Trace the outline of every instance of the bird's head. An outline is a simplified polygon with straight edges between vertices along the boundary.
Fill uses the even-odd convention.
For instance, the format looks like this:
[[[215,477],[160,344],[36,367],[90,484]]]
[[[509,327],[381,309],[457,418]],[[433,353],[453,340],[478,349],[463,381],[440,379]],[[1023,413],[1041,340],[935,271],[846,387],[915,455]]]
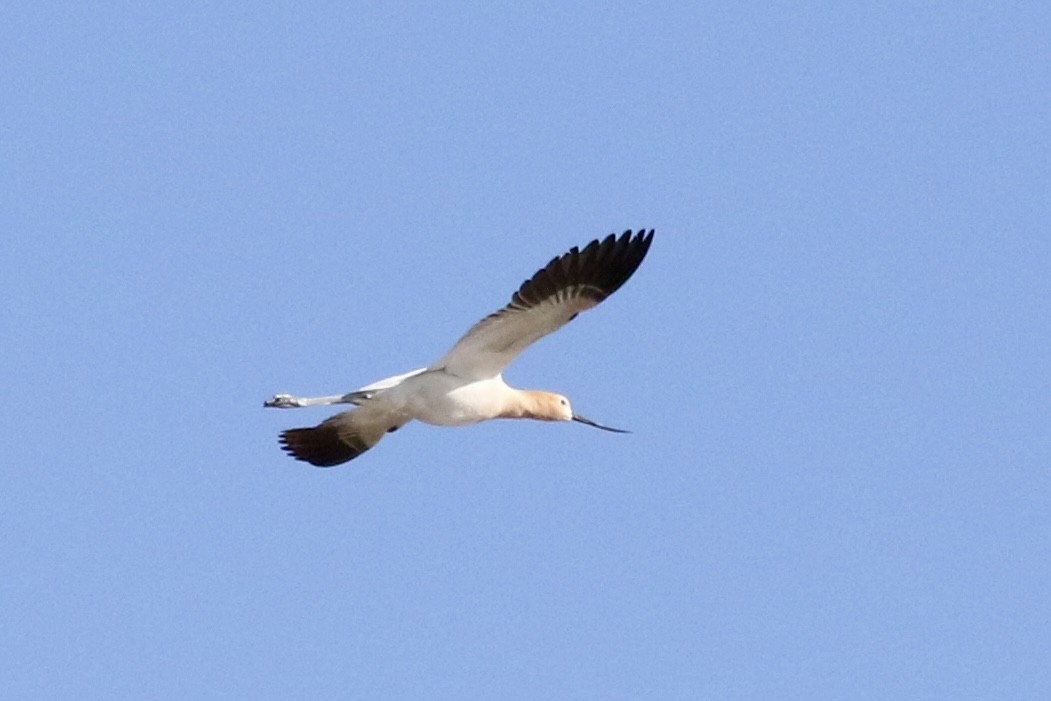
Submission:
[[[553,421],[574,421],[607,431],[622,433],[628,433],[629,431],[602,425],[574,412],[568,398],[560,394],[549,392],[532,392],[532,396],[535,401],[533,410],[526,414],[531,418]]]

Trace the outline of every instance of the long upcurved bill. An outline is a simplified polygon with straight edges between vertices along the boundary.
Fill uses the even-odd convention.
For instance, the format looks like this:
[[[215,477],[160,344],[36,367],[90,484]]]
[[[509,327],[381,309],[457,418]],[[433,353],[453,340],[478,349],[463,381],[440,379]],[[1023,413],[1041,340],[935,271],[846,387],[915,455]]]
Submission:
[[[572,420],[578,422],[607,431],[621,433],[630,433],[630,431],[611,427],[600,424],[578,414],[573,414]]]

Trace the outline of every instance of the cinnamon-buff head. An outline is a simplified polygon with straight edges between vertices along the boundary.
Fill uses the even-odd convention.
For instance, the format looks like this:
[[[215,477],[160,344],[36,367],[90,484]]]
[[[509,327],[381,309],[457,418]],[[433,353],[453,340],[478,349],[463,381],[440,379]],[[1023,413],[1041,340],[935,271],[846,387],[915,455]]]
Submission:
[[[552,421],[574,421],[607,431],[622,433],[629,433],[629,431],[615,428],[600,424],[574,412],[567,397],[556,393],[539,391],[532,391],[528,393],[530,407],[524,410],[521,415],[527,418]]]

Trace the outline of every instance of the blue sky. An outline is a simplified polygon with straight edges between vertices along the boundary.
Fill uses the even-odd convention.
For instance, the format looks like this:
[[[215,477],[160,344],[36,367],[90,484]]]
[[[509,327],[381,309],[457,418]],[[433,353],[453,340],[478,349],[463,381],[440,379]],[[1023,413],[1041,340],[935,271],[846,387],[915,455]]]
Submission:
[[[22,3],[0,12],[0,340],[5,442],[0,512],[3,698],[1051,698],[1051,375],[1049,10],[1042,3],[891,3],[520,4],[112,3]],[[552,256],[610,232],[655,227],[654,248],[634,278],[605,304],[529,350],[506,374],[513,385],[563,391],[586,416],[635,431],[625,437],[572,425],[501,421],[455,430],[411,424],[350,465],[322,471],[288,459],[275,443],[280,429],[320,422],[327,409],[263,410],[271,393],[338,393],[430,362]]]

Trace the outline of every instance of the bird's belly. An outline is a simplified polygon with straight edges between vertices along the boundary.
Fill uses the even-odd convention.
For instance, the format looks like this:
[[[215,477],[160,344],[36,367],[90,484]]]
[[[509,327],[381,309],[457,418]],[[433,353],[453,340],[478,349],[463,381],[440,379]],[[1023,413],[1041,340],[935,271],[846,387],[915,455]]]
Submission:
[[[458,426],[471,424],[497,417],[503,405],[502,386],[489,381],[474,382],[465,384],[438,375],[425,382],[421,382],[405,400],[411,414],[416,419],[429,424],[445,426]]]
[[[471,407],[467,407],[451,402],[439,402],[415,407],[413,412],[416,419],[428,424],[444,426],[459,426],[472,424],[490,418],[478,415]]]

